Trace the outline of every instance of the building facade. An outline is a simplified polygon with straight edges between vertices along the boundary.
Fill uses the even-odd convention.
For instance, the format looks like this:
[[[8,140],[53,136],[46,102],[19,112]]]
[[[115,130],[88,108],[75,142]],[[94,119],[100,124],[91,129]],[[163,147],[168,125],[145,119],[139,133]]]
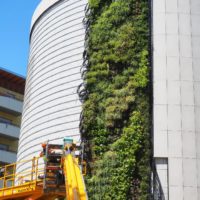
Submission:
[[[166,200],[196,200],[200,199],[200,113],[200,12],[200,0],[151,0],[152,7],[152,12],[153,78],[153,130],[154,156],[157,170]],[[84,10],[88,0],[42,0],[34,14],[32,20],[30,39],[30,51],[25,98],[19,146],[18,161],[31,158],[39,154],[41,148],[40,143],[47,141],[54,143],[62,143],[62,137],[67,136],[72,137],[76,140],[80,140],[79,126],[79,122],[81,111],[81,104],[77,92],[78,87],[82,82],[80,70],[81,70],[83,59],[85,30],[82,22],[85,15]],[[25,168],[29,166],[22,166]]]
[[[30,52],[26,86],[21,130],[18,155],[18,161],[31,158],[38,155],[41,150],[41,143],[46,142],[62,144],[64,136],[69,136],[77,141],[80,139],[79,124],[81,109],[81,105],[77,92],[78,86],[82,83],[80,70],[83,62],[84,40],[85,30],[82,22],[85,15],[84,11],[87,0],[42,0],[34,14],[32,20],[30,40]],[[25,168],[29,166],[20,166]],[[19,167],[19,170],[23,169]]]
[[[154,156],[156,160],[156,164],[162,187],[165,195],[165,199],[174,200],[200,200],[200,25],[200,0],[152,0],[153,5],[152,9],[153,15],[153,70],[154,106]]]
[[[16,162],[16,156],[20,131],[21,118],[22,112],[23,99],[25,83],[25,79],[24,78],[12,73],[0,68],[0,165],[8,164],[9,163]]]

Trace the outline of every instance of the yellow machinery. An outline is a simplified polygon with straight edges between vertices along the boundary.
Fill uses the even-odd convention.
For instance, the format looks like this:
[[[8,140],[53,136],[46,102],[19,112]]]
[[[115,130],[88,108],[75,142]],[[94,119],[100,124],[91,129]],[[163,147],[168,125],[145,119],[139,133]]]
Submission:
[[[43,145],[43,151],[41,157],[34,157],[33,159],[4,166],[0,168],[0,200],[56,200],[60,199],[73,200],[87,200],[87,195],[83,178],[83,170],[84,166],[80,167],[80,157],[79,152],[71,139],[65,138],[64,141],[64,145],[57,145],[47,144]],[[18,167],[23,168],[23,166],[30,166],[30,168],[18,172]]]

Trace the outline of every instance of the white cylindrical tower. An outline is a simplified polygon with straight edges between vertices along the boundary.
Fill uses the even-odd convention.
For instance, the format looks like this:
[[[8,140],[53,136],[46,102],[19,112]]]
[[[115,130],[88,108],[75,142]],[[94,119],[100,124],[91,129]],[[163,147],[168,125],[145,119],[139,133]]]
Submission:
[[[79,121],[81,110],[81,105],[77,91],[78,86],[82,83],[80,70],[83,62],[84,40],[85,30],[82,22],[85,15],[84,9],[88,0],[43,0],[35,11],[32,21],[30,39],[30,51],[29,62],[26,86],[24,105],[18,155],[18,161],[28,159],[38,155],[41,150],[41,143],[49,140],[50,143],[62,143],[63,137],[68,136],[78,140],[80,139],[79,126]]]

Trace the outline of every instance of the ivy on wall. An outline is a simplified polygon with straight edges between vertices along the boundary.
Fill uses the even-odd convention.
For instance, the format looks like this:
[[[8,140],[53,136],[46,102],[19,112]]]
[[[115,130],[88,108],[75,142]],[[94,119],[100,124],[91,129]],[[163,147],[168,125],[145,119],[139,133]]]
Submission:
[[[86,179],[89,199],[116,200],[122,200],[137,199],[143,200],[148,199],[150,191],[150,157],[151,153],[150,146],[150,108],[149,75],[150,71],[149,62],[149,47],[148,0],[89,0],[89,10],[86,17],[87,32],[85,58],[86,70],[83,74],[85,88],[81,96],[84,102],[81,124],[82,137],[87,141],[85,152],[89,166],[89,173]]]

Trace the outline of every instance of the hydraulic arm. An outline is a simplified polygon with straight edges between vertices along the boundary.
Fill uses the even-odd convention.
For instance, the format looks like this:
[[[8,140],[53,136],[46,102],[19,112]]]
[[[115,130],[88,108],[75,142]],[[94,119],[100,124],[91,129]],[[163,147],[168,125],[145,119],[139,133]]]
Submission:
[[[87,195],[85,189],[85,187],[82,175],[81,175],[79,166],[77,161],[73,159],[72,154],[71,156],[70,154],[66,156],[64,162],[65,175],[66,191],[66,195],[68,200],[85,200],[87,199]],[[72,168],[70,170],[66,170],[70,168],[68,167]]]

